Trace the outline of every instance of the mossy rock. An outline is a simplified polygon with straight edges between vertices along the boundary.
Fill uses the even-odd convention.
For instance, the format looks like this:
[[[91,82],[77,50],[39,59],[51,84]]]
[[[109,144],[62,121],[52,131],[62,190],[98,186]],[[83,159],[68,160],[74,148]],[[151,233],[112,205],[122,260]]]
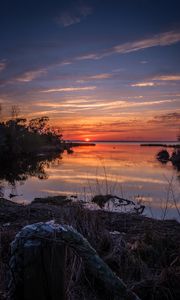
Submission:
[[[161,151],[157,153],[157,159],[162,162],[167,162],[170,158],[170,156],[167,150],[161,150]]]

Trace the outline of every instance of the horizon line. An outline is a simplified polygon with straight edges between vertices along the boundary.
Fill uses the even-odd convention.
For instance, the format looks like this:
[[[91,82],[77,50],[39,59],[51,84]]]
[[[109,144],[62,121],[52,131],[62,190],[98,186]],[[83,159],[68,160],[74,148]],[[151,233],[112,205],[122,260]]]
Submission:
[[[141,140],[90,140],[89,142],[88,140],[88,144],[90,142],[117,142],[128,143],[126,142],[131,143],[135,142],[138,143],[136,142],[143,143],[168,143],[166,142],[171,143],[180,142],[180,141],[176,140],[162,140],[164,141],[156,140],[145,140],[147,141]],[[72,139],[74,140],[69,140],[73,142],[77,141],[79,142],[83,142],[87,143],[87,141],[80,139]]]

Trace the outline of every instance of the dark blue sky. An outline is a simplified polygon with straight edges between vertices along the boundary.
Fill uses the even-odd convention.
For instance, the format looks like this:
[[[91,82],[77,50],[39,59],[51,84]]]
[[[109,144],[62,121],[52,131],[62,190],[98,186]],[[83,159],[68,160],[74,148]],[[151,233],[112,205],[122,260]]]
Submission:
[[[47,114],[51,117],[52,123],[63,127],[65,136],[72,138],[112,139],[175,139],[179,125],[180,108],[179,104],[180,90],[179,86],[180,78],[180,4],[178,0],[164,1],[136,0],[52,1],[25,1],[7,0],[1,3],[0,16],[0,102],[3,108],[4,116],[8,114],[13,103],[20,106],[21,114],[29,117]]]

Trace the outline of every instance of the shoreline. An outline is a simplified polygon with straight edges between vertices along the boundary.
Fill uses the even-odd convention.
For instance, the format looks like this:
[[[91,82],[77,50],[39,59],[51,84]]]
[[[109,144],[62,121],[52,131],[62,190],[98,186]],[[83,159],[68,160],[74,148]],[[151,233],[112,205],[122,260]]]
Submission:
[[[180,144],[170,144],[156,143],[148,143],[142,144],[141,142],[140,146],[151,147],[157,147],[172,148],[180,148]]]
[[[65,145],[66,145],[71,148],[81,146],[96,146],[96,143],[92,142],[66,142],[65,140]]]

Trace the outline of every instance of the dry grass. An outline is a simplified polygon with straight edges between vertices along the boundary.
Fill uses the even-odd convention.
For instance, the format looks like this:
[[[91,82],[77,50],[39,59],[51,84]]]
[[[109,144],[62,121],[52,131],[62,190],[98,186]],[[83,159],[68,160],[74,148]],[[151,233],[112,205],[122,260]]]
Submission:
[[[180,299],[180,289],[179,285],[180,277],[180,224],[175,221],[160,221],[130,214],[116,213],[104,211],[93,211],[85,210],[82,205],[69,204],[61,207],[54,205],[36,203],[26,207],[18,206],[0,209],[0,223],[1,227],[0,244],[0,271],[1,281],[0,292],[1,299],[5,289],[5,272],[8,266],[10,243],[18,230],[28,223],[31,223],[53,219],[57,222],[71,225],[84,235],[102,258],[112,269],[113,271],[127,283],[129,287],[133,287],[135,292],[143,299],[152,300],[166,299],[170,300]],[[103,290],[99,282],[95,281],[91,274],[88,273],[81,258],[75,255],[74,251],[67,249],[66,272],[66,296],[68,300],[91,299],[111,299],[111,295]],[[10,226],[1,226],[8,221],[10,222]]]

